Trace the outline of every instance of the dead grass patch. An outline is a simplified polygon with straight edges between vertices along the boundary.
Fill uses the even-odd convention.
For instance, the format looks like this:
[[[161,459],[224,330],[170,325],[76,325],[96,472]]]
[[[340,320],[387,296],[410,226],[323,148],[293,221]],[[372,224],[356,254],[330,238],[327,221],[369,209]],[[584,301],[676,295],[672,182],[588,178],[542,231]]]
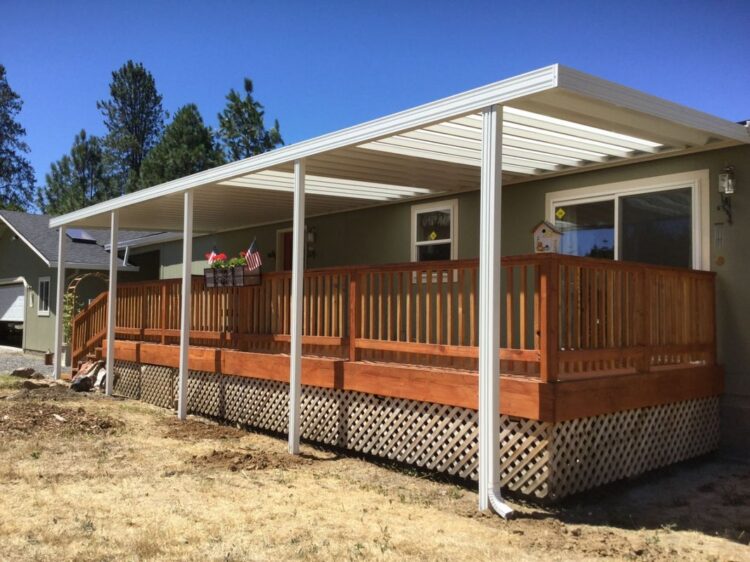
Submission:
[[[745,471],[718,463],[670,480],[633,484],[633,492],[585,499],[551,510],[515,502],[520,518],[509,522],[477,513],[474,488],[419,477],[331,451],[303,446],[304,458],[288,457],[285,440],[197,420],[175,422],[173,413],[141,403],[79,396],[58,401],[31,393],[24,400],[0,402],[0,408],[28,408],[25,423],[0,451],[0,560],[178,560],[183,561],[284,560],[575,560],[746,559],[747,549],[736,536],[750,519],[747,506],[736,504],[733,486],[746,491]],[[48,424],[49,413],[112,421],[113,429],[97,427],[83,439],[54,425],[40,431],[34,427]],[[696,491],[709,481],[722,482],[714,491]],[[612,520],[642,522],[641,527]]]

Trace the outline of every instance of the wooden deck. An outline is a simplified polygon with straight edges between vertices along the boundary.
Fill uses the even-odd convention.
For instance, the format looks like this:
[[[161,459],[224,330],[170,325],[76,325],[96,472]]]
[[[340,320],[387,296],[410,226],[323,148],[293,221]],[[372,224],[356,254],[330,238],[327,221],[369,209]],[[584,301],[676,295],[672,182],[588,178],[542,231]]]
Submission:
[[[722,370],[715,364],[714,273],[558,255],[534,255],[503,258],[503,331],[501,341],[501,412],[510,415],[546,421],[558,421],[718,394],[722,391]],[[310,270],[305,273],[303,328],[303,384],[476,408],[478,339],[477,260]],[[193,278],[190,369],[282,381],[289,380],[290,274],[285,272],[264,274],[261,286],[206,289],[201,278]],[[115,352],[118,359],[170,366],[178,366],[180,280],[119,284]],[[106,294],[101,295],[73,320],[73,364],[103,346],[106,324]]]

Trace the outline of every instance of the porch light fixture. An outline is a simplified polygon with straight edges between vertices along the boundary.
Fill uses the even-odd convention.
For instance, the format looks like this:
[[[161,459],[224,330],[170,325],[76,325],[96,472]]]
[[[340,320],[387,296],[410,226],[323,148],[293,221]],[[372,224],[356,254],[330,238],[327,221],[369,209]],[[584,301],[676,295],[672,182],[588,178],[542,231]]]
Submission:
[[[719,209],[724,211],[727,216],[727,222],[732,225],[732,213],[731,196],[735,193],[736,185],[736,178],[734,172],[734,166],[725,166],[719,174],[718,181],[718,187],[721,199],[721,203]]]

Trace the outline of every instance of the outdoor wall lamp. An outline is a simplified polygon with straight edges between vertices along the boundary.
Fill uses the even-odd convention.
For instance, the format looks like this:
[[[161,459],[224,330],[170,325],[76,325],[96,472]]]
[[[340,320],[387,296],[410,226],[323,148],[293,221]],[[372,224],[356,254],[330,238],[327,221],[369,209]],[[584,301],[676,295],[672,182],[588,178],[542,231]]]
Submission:
[[[719,174],[719,178],[718,187],[721,199],[721,203],[719,209],[724,211],[727,216],[727,220],[728,224],[732,225],[732,213],[731,196],[735,193],[736,183],[736,179],[733,166],[725,166]]]

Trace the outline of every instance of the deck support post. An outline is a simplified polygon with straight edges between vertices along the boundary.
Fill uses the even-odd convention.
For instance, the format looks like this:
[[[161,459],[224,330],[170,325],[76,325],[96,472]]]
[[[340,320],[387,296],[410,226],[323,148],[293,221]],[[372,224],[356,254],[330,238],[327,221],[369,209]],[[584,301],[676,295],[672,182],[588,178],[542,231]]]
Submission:
[[[55,340],[53,370],[53,378],[56,380],[60,379],[62,370],[62,353],[64,330],[63,321],[65,278],[66,244],[65,245],[66,229],[65,225],[59,228],[58,255],[57,266],[55,326]]]
[[[180,349],[178,395],[178,418],[182,420],[186,419],[187,413],[187,394],[189,367],[189,351],[191,320],[192,258],[193,234],[193,191],[186,191],[184,195],[183,228],[183,249],[181,311],[180,328]]]
[[[109,268],[109,289],[107,299],[107,330],[106,373],[105,392],[107,396],[111,396],[113,391],[114,372],[116,327],[117,295],[118,255],[118,241],[119,219],[118,211],[113,211],[110,218],[111,238],[110,245]]]
[[[500,493],[499,435],[500,365],[499,359],[501,304],[500,291],[501,257],[502,144],[502,106],[497,105],[486,108],[482,111],[483,122],[480,197],[479,309],[479,395],[478,399],[479,435],[479,509],[483,511],[492,508],[503,517],[511,516],[513,510],[502,501]]]
[[[299,455],[300,427],[302,331],[304,266],[305,240],[305,160],[296,160],[294,164],[294,193],[293,226],[292,276],[291,285],[291,338],[290,361],[289,418],[289,453]]]

